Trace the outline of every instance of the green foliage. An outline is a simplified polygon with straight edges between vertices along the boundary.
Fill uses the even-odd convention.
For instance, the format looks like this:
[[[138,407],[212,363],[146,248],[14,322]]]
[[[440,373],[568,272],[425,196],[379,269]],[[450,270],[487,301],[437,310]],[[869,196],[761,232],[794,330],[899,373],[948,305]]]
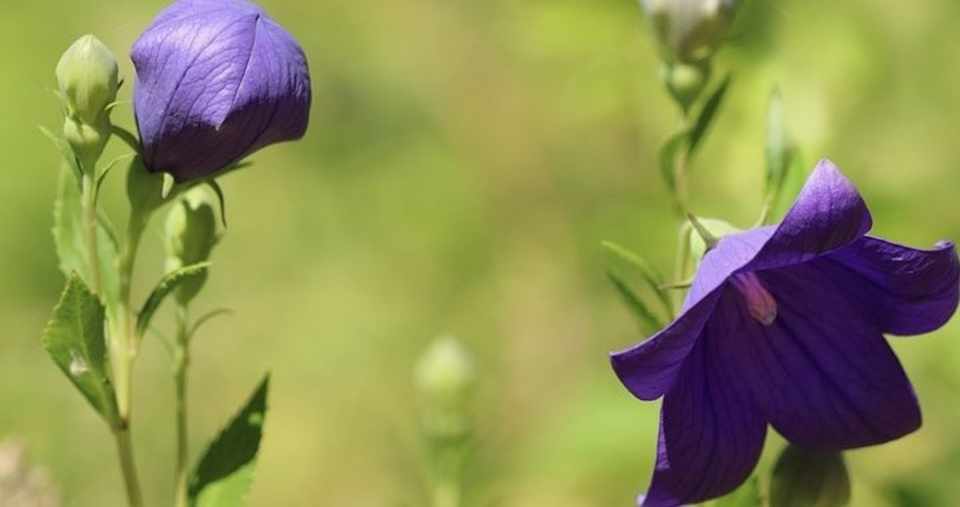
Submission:
[[[635,293],[622,279],[612,272],[608,272],[607,276],[625,303],[640,323],[645,332],[662,328],[665,325],[661,318],[657,317],[653,311],[649,309],[646,303],[641,299]]]
[[[112,427],[116,427],[119,421],[113,388],[107,374],[108,366],[104,328],[105,309],[96,296],[92,294],[79,275],[70,277],[43,335],[42,343],[53,360],[90,403]]]
[[[214,192],[217,197],[219,203],[221,220],[223,227],[227,229],[226,201],[225,194],[222,188],[215,179],[211,179],[206,182]],[[239,164],[235,167],[242,167]]]
[[[842,453],[819,452],[804,449],[794,445],[788,445],[781,454],[772,470],[770,507],[844,507],[850,502],[850,480]]]
[[[688,145],[689,133],[685,131],[672,135],[661,147],[658,154],[661,174],[669,189],[672,193],[676,191],[676,169],[678,161],[678,156]]]
[[[766,169],[764,203],[764,222],[769,223],[785,213],[802,187],[806,174],[801,157],[790,139],[785,126],[782,97],[779,89],[774,89],[770,98],[767,115],[765,153]]]
[[[761,507],[763,503],[758,477],[754,476],[746,481],[746,482],[733,492],[713,502],[713,507]]]
[[[151,321],[156,311],[167,297],[182,284],[196,277],[204,275],[212,263],[206,262],[202,262],[180,268],[168,273],[160,280],[143,305],[138,315],[137,322],[137,328],[138,336],[143,336],[146,331],[149,327]]]
[[[728,74],[707,100],[700,111],[694,124],[690,131],[689,138],[688,153],[691,157],[700,146],[705,136],[712,124],[726,95],[732,80],[732,75]]]
[[[80,187],[74,182],[74,177],[64,170],[61,175],[58,196],[54,206],[54,216],[53,235],[61,271],[67,278],[77,273],[88,286],[92,286],[93,271],[90,267],[84,232]],[[111,313],[114,306],[119,299],[120,284],[115,265],[118,255],[118,247],[115,235],[108,221],[102,215],[98,221],[97,242],[101,292],[101,297]]]
[[[623,246],[610,241],[605,241],[602,244],[605,249],[617,258],[625,262],[639,272],[642,279],[650,290],[654,293],[668,314],[672,315],[673,311],[673,306],[668,294],[663,290],[664,281],[663,277],[646,261],[638,254]]]
[[[267,375],[242,410],[213,442],[202,457],[192,476],[188,492],[191,507],[237,507],[244,504],[252,482],[266,414],[269,383],[269,375]]]

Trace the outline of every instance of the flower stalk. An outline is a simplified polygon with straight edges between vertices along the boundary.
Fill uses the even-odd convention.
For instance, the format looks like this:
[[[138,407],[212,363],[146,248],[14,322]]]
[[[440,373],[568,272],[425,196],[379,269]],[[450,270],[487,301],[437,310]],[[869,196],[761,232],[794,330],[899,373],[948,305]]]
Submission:
[[[187,396],[188,392],[188,367],[190,362],[189,343],[190,339],[188,307],[184,304],[178,304],[177,311],[177,331],[174,349],[174,362],[176,430],[176,459],[175,472],[176,496],[175,503],[176,507],[187,507],[188,501],[187,491],[188,481],[189,437]]]

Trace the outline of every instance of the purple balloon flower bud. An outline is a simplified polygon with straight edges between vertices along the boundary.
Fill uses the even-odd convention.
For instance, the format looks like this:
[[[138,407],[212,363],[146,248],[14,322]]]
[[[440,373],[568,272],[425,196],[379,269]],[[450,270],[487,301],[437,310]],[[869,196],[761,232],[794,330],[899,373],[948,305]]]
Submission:
[[[311,100],[310,79],[306,57],[296,40],[261,8],[245,0],[178,0],[162,12],[134,44],[131,55],[137,74],[134,96],[136,118],[143,145],[144,160],[149,170],[169,172],[180,182],[209,176],[267,145],[300,138],[305,134]]]

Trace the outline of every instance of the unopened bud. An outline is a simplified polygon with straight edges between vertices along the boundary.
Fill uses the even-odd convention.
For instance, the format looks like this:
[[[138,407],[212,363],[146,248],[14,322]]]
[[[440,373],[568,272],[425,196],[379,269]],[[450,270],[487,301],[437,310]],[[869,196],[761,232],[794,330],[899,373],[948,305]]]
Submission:
[[[138,155],[130,162],[127,178],[127,195],[131,208],[140,211],[146,215],[154,211],[164,203],[163,192],[163,173],[151,173],[146,169],[142,157]]]
[[[69,115],[79,117],[82,123],[93,126],[97,125],[105,114],[107,106],[115,101],[119,87],[118,64],[112,52],[100,41],[92,35],[85,35],[72,44],[62,56],[56,68],[56,75],[61,93],[66,102]]]
[[[780,507],[841,507],[847,505],[850,499],[850,482],[843,456],[839,453],[812,451],[791,444],[783,451],[774,467],[770,488],[771,504]]]
[[[431,437],[443,439],[455,439],[465,437],[469,432],[469,417],[466,407],[473,389],[476,377],[475,369],[472,357],[462,344],[454,338],[442,338],[433,343],[421,359],[415,371],[415,380],[423,407],[423,419],[424,428]]]
[[[665,51],[667,61],[694,62],[701,61],[710,57],[723,41],[734,16],[738,4],[738,0],[641,0],[645,10],[650,16],[659,41]]]
[[[171,209],[165,225],[166,266],[167,272],[209,260],[212,251],[218,240],[216,212],[217,205],[215,199],[205,187],[196,187],[185,194]],[[207,270],[182,282],[176,293],[177,300],[182,304],[187,304],[200,292],[207,278]]]
[[[708,60],[694,64],[681,63],[673,62],[664,64],[661,69],[661,76],[669,92],[676,102],[685,110],[689,110],[706,87],[710,79],[711,67]]]

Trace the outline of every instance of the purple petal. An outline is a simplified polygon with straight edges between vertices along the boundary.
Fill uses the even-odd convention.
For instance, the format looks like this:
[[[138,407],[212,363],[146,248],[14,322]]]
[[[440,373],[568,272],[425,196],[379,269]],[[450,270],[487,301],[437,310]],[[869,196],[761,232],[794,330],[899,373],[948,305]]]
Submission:
[[[863,283],[863,278],[827,258],[820,258],[803,264],[757,273],[778,303],[778,318],[768,327],[751,318],[738,295],[730,288],[739,303],[733,311],[728,304],[716,312],[712,321],[723,320],[730,326],[726,339],[744,341],[751,366],[740,371],[751,383],[755,397],[773,426],[791,442],[816,450],[840,450],[887,442],[916,430],[921,424],[920,410],[910,382],[871,314],[870,301],[856,298],[852,286]]]
[[[855,187],[830,160],[822,160],[817,166],[805,185],[793,206],[771,237],[759,252],[749,269],[756,270],[800,263],[852,243],[864,235],[872,226],[872,219],[866,205]]]
[[[302,137],[306,129],[310,100],[310,81],[305,56],[296,41],[257,6],[243,0],[180,0],[161,13],[134,45],[131,55],[137,70],[134,98],[137,122],[144,148],[145,161],[150,169],[170,172],[180,181],[206,176],[269,144]]]
[[[912,335],[930,332],[944,325],[955,314],[960,296],[960,265],[954,245],[950,243],[940,243],[932,250],[919,250],[891,243],[881,239],[866,237],[848,247],[829,254],[830,258],[858,275],[860,279],[848,286],[857,288],[855,298],[871,302],[872,312],[883,332],[901,335]]]
[[[695,503],[727,494],[739,486],[750,475],[760,457],[766,432],[766,423],[750,396],[746,386],[736,367],[735,348],[724,342],[728,337],[714,334],[708,329],[688,358],[676,383],[664,398],[658,446],[658,457],[651,484],[642,505],[646,507],[674,507],[682,504]]]

